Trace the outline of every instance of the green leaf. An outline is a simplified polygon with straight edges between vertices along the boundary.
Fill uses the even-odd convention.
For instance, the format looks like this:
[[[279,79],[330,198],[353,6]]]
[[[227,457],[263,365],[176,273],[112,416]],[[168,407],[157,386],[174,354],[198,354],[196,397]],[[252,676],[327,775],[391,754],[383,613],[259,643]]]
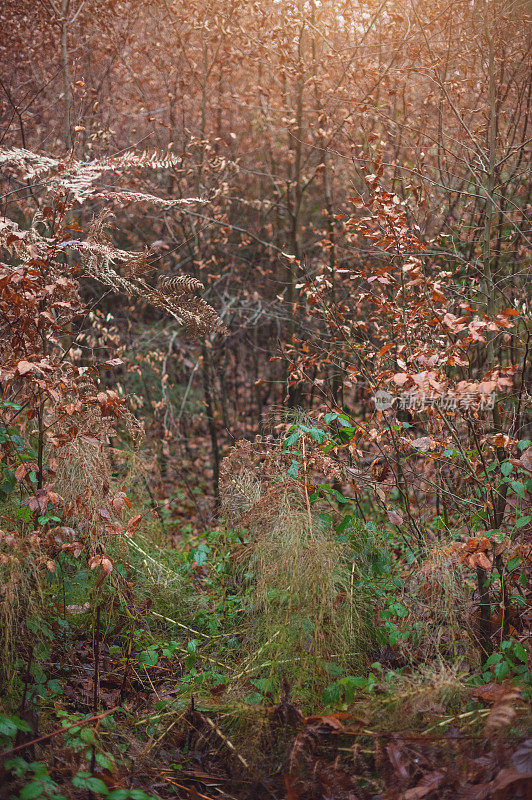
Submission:
[[[324,662],[323,666],[326,672],[332,677],[339,677],[343,672],[343,668],[337,664],[332,662]]]
[[[397,602],[390,605],[390,609],[395,615],[400,617],[404,617],[408,616],[409,612],[407,608],[400,602]]]
[[[254,692],[244,698],[244,702],[249,705],[257,705],[263,702],[263,695],[258,692]]]
[[[339,492],[335,489],[331,487],[330,492],[335,498],[339,503],[344,503],[344,504],[349,502],[350,501],[346,498]]]
[[[336,530],[336,534],[340,534],[351,524],[353,520],[353,516],[350,514],[346,514],[341,522],[337,525]]]
[[[513,651],[516,657],[521,661],[526,664],[528,660],[528,654],[524,646],[520,642],[516,642],[514,646]]]
[[[26,732],[31,732],[31,727],[25,720],[21,720],[19,717],[14,715],[10,717],[0,715],[0,734],[10,737],[14,736],[18,730]]]
[[[102,794],[107,796],[109,792],[108,788],[102,780],[93,776],[88,772],[78,772],[77,775],[72,778],[72,784],[75,788],[86,789],[96,793]]]
[[[15,736],[17,731],[17,726],[9,718],[5,717],[0,717],[0,734],[7,737],[11,738]]]
[[[41,781],[33,781],[25,785],[21,791],[19,795],[20,800],[33,800],[37,798],[43,797],[44,787]]]
[[[513,465],[508,461],[506,461],[501,464],[501,472],[504,476],[508,476],[513,470]]]
[[[11,493],[16,487],[17,483],[14,472],[4,467],[4,480],[0,486],[0,490],[5,494]]]
[[[347,686],[355,688],[365,688],[367,684],[367,678],[360,676],[347,676],[341,679],[340,679],[339,683],[347,687]]]
[[[273,680],[270,678],[261,678],[257,679],[251,680],[252,685],[253,685],[263,694],[273,691]]]
[[[19,757],[14,758],[10,759],[5,762],[5,769],[13,773],[17,777],[21,777],[28,771],[29,767],[28,763],[23,758]]]
[[[194,556],[194,560],[198,566],[202,566],[206,564],[208,559],[208,553],[210,552],[210,548],[204,549],[206,548],[201,546],[196,549]]]
[[[102,753],[95,753],[95,759],[96,763],[104,769],[110,770],[112,767],[112,763],[108,757]]]
[[[149,649],[142,651],[139,655],[139,664],[150,665],[155,666],[158,662],[158,654],[156,650]]]
[[[524,500],[525,494],[525,485],[520,481],[513,480],[510,484],[516,495]]]
[[[297,461],[296,460],[292,460],[291,466],[289,467],[287,471],[287,475],[292,478],[297,478],[299,473],[299,465]]]
[[[528,524],[532,520],[532,516],[528,515],[526,516],[520,517],[517,521],[516,519],[515,527],[518,529]]]
[[[506,677],[509,671],[509,665],[507,661],[501,661],[495,665],[494,670],[494,674],[497,680],[501,680]]]
[[[325,439],[325,435],[324,431],[318,428],[314,427],[310,428],[310,433],[313,440],[319,443],[323,443]]]
[[[399,629],[395,628],[389,633],[388,639],[389,643],[393,646],[397,644],[399,641],[401,637],[401,633],[400,633]]]
[[[81,730],[80,736],[81,740],[87,745],[91,745],[95,739],[95,731],[90,728],[85,728]]]
[[[324,420],[327,425],[331,424],[330,423],[338,418],[338,414],[333,412],[328,412],[330,413],[325,414]]]
[[[518,555],[510,559],[507,563],[507,568],[510,572],[517,568],[521,562],[521,557],[522,556]]]
[[[355,426],[348,426],[339,431],[339,434],[343,442],[349,441],[354,435],[357,429]]]
[[[283,444],[282,450],[285,451],[294,444],[298,441],[300,434],[300,430],[295,430],[291,435],[287,437]]]
[[[499,653],[494,653],[486,660],[485,665],[487,667],[491,666],[495,664],[496,664],[502,660],[502,655]]]
[[[524,439],[519,441],[518,446],[521,451],[525,450],[531,445],[531,441],[527,439]]]
[[[323,703],[327,706],[331,706],[335,704],[342,698],[343,694],[343,687],[337,683],[333,683],[326,687],[326,688],[323,692],[322,697]]]

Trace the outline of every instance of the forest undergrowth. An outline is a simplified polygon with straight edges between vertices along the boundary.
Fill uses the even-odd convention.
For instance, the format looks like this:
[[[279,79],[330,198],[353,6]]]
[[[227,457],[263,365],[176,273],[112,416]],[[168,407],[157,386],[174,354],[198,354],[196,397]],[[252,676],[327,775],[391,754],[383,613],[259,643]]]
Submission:
[[[532,415],[532,335],[530,305],[530,16],[522,0],[392,0],[236,3],[225,0],[45,0],[5,0],[0,45],[0,406],[0,800],[529,800],[532,789]]]
[[[52,165],[20,149],[4,153],[7,165],[28,175],[51,172],[49,201],[26,228],[6,217],[2,224],[3,247],[13,260],[3,266],[0,285],[4,333],[2,348],[2,658],[2,797],[99,797],[120,798],[187,797],[389,798],[525,796],[530,774],[528,632],[530,544],[525,534],[529,529],[530,441],[501,431],[484,437],[484,450],[475,450],[486,392],[505,385],[511,368],[497,367],[486,384],[466,384],[473,410],[462,419],[429,412],[407,421],[383,412],[371,423],[355,412],[273,408],[264,435],[236,443],[221,463],[219,523],[208,530],[182,525],[177,540],[166,542],[174,505],[155,502],[147,459],[151,441],[106,375],[125,364],[121,358],[85,361],[78,346],[96,339],[99,330],[79,292],[82,276],[151,304],[179,320],[185,335],[225,335],[213,309],[198,297],[199,281],[183,276],[158,281],[147,254],[117,250],[105,230],[105,212],[79,237],[68,195],[75,187],[79,203],[95,193],[94,173],[169,166],[153,155],[85,170],[78,164],[56,179]],[[414,236],[387,195],[376,192],[374,201],[399,243]],[[456,481],[474,482],[475,492],[460,506]],[[493,330],[509,330],[513,324],[509,311],[494,317]],[[505,503],[515,496],[507,522],[498,513],[503,483]],[[420,521],[418,503],[435,503],[429,523]],[[409,375],[382,371],[389,384],[404,385]],[[449,363],[456,339],[439,343]],[[132,194],[115,190],[111,197],[131,201]],[[465,388],[448,383],[458,399]],[[366,436],[369,445],[362,459],[361,442]],[[138,202],[158,202],[138,194]]]

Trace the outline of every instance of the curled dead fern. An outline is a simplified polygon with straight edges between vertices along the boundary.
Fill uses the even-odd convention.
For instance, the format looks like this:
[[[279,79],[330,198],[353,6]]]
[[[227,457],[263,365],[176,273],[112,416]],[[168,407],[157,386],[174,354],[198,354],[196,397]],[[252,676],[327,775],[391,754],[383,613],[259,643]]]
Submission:
[[[159,278],[158,287],[164,294],[172,295],[193,294],[204,290],[204,286],[199,280],[192,276],[186,275],[179,275],[181,276],[163,277]]]

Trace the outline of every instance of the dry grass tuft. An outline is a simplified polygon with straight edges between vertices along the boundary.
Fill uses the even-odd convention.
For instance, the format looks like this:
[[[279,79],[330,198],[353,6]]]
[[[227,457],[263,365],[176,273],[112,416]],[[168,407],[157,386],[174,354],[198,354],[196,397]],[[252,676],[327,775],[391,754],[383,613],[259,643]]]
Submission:
[[[350,550],[338,542],[309,510],[304,489],[298,482],[286,476],[285,456],[280,453],[278,443],[240,442],[223,464],[223,500],[226,513],[233,526],[246,528],[250,536],[249,544],[239,550],[238,569],[253,577],[253,592],[245,597],[250,621],[248,634],[250,650],[253,654],[248,663],[248,670],[271,677],[277,685],[286,675],[291,683],[310,684],[323,682],[324,663],[331,660],[360,664],[369,637],[365,625],[366,604],[363,596],[354,590],[355,572]]]

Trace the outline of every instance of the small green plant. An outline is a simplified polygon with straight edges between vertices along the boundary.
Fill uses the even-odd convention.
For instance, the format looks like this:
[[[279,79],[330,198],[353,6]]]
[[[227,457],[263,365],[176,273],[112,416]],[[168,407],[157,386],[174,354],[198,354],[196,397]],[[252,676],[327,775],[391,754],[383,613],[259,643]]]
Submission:
[[[322,700],[325,705],[329,707],[335,707],[339,704],[348,705],[354,701],[356,695],[362,693],[372,693],[379,680],[372,671],[366,676],[345,676],[332,683],[327,686],[322,695]]]
[[[532,685],[532,675],[527,668],[528,654],[526,648],[519,642],[514,639],[510,639],[502,642],[499,651],[489,656],[484,665],[483,680],[487,683],[494,680],[498,682],[501,682],[509,678],[517,678],[526,685]]]
[[[66,797],[58,792],[58,784],[50,777],[47,766],[44,763],[36,761],[29,763],[22,758],[14,758],[6,762],[6,770],[19,779],[24,778],[26,781],[18,796],[19,800],[66,800]]]

